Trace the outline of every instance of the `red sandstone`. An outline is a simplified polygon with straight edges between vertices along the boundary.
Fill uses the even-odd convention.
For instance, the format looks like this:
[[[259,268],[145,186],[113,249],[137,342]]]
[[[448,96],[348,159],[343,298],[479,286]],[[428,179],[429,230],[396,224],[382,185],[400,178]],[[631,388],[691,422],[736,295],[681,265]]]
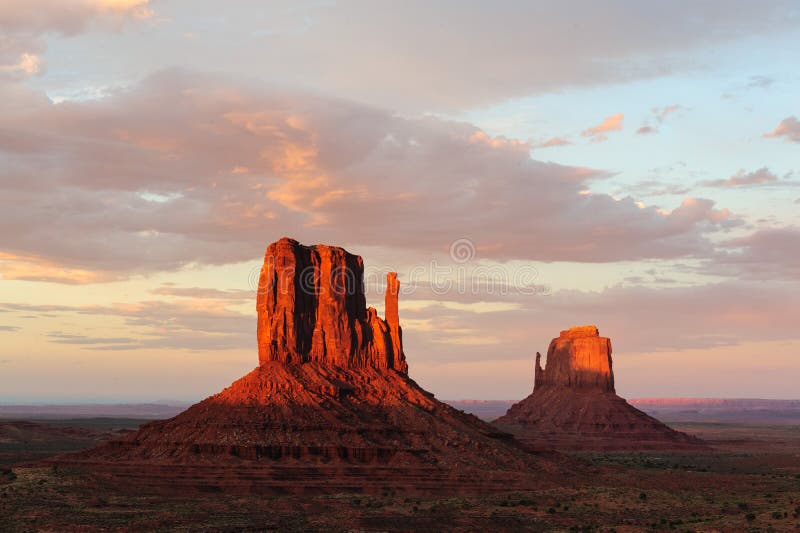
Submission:
[[[496,426],[511,433],[531,447],[538,449],[596,449],[600,450],[694,448],[704,445],[699,440],[674,430],[630,405],[615,392],[610,339],[600,336],[596,326],[582,326],[563,331],[549,344],[546,368],[541,367],[541,355],[537,353],[535,364],[534,389],[531,395],[512,406],[505,415],[495,421]]]
[[[373,307],[367,308],[363,288],[363,262],[361,257],[349,253],[342,248],[322,245],[305,246],[292,239],[284,238],[268,246],[260,276],[256,307],[258,315],[257,330],[259,362],[274,361],[297,364],[312,361],[347,368],[391,368],[407,374],[407,365],[403,354],[399,324],[397,299],[399,284],[395,273],[389,273],[386,297],[387,320],[380,319]]]
[[[528,487],[548,477],[548,473],[563,472],[560,460],[531,455],[507,433],[435,399],[408,377],[398,311],[399,282],[395,273],[387,275],[386,320],[380,319],[374,309],[365,307],[362,259],[334,246],[305,246],[285,237],[267,248],[257,296],[259,366],[231,386],[170,419],[147,424],[137,432],[94,449],[57,459],[57,464],[77,464],[107,476],[153,490],[215,490],[257,492],[375,492],[389,490],[458,493]]]

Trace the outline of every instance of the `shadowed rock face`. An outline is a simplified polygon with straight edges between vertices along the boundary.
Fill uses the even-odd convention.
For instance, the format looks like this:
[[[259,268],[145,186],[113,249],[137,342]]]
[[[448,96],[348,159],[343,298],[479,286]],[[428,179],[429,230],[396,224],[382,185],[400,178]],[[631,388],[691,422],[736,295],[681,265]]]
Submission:
[[[535,372],[535,388],[552,387],[563,387],[587,390],[598,390],[604,392],[615,392],[611,356],[612,350],[610,338],[600,337],[596,326],[583,326],[561,331],[559,336],[551,341],[547,354],[547,369],[541,368],[541,355],[537,352]]]
[[[388,273],[386,299],[387,321],[379,318],[374,307],[367,308],[363,287],[363,262],[361,257],[349,253],[342,248],[323,245],[305,246],[291,239],[284,238],[268,246],[260,276],[256,307],[258,315],[257,330],[259,362],[276,361],[287,363],[317,362],[334,364],[342,368],[391,368],[407,374],[407,366],[403,352],[398,313],[399,282],[395,273]]]
[[[510,432],[533,448],[605,450],[691,448],[703,446],[699,440],[674,430],[632,406],[615,393],[610,339],[600,336],[596,326],[581,326],[562,331],[549,344],[546,367],[541,366],[541,354],[537,353],[535,365],[534,389],[532,394],[509,408],[508,412],[493,423],[500,428]]]

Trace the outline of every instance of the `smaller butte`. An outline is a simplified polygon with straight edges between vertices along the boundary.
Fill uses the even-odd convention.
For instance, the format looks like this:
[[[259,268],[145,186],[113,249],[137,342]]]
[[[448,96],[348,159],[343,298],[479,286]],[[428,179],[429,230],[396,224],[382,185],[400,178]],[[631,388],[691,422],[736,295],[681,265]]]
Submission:
[[[541,353],[536,355],[533,393],[512,406],[505,415],[493,422],[497,427],[513,434],[531,448],[569,450],[616,450],[679,449],[705,447],[704,443],[696,438],[675,430],[632,406],[615,393],[611,340],[600,336],[597,326],[591,325],[571,328],[563,331],[549,345],[545,368],[541,364]]]

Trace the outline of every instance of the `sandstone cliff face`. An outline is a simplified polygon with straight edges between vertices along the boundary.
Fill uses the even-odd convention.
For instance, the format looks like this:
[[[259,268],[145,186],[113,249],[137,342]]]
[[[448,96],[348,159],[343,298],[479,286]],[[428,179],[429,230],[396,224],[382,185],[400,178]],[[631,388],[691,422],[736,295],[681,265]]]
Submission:
[[[546,369],[541,368],[541,355],[537,353],[535,372],[535,388],[564,387],[579,389],[598,390],[604,392],[615,392],[611,356],[612,350],[610,338],[599,337],[599,331],[596,326],[583,326],[561,331],[559,337],[553,339],[548,348]]]
[[[333,364],[342,368],[390,368],[407,374],[407,366],[403,352],[398,313],[399,282],[394,272],[387,276],[386,308],[387,320],[379,318],[374,308],[367,308],[363,287],[363,262],[361,257],[348,253],[342,248],[322,245],[305,246],[291,239],[284,238],[268,246],[260,276],[256,307],[258,315],[257,336],[260,364],[273,360],[288,363],[316,362]]]
[[[562,331],[551,342],[548,349],[546,367],[542,369],[540,353],[536,357],[533,394],[510,407],[507,413],[494,422],[496,426],[513,434],[532,448],[539,449],[627,450],[638,449],[674,449],[693,448],[704,446],[699,440],[674,430],[630,405],[615,393],[610,339],[600,336],[596,326],[581,326]]]
[[[259,366],[227,388],[170,419],[153,422],[120,439],[73,455],[55,459],[54,464],[72,464],[148,491],[216,491],[283,494],[352,492],[463,493],[529,488],[549,476],[558,478],[564,470],[560,464],[529,453],[509,435],[485,422],[436,400],[408,377],[398,313],[399,282],[395,273],[387,275],[386,320],[380,319],[374,309],[365,307],[362,258],[332,246],[304,246],[288,238],[268,246],[257,295]]]

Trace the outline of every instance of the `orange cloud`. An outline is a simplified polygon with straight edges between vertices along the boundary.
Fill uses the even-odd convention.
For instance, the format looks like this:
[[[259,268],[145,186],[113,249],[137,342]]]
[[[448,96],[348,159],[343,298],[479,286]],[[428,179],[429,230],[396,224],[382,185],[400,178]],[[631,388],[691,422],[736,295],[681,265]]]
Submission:
[[[0,251],[0,277],[7,280],[19,280],[53,282],[69,284],[80,284],[93,283],[111,280],[105,275],[98,272],[76,268],[66,267],[50,260],[32,256],[17,255]]]
[[[152,10],[148,7],[150,0],[88,0],[86,3],[100,10],[110,11],[123,14],[128,14],[140,18],[150,18],[153,14]]]
[[[581,135],[592,138],[590,139],[596,142],[603,141],[607,139],[606,133],[623,130],[624,113],[617,113],[606,118],[599,124],[583,131]]]

